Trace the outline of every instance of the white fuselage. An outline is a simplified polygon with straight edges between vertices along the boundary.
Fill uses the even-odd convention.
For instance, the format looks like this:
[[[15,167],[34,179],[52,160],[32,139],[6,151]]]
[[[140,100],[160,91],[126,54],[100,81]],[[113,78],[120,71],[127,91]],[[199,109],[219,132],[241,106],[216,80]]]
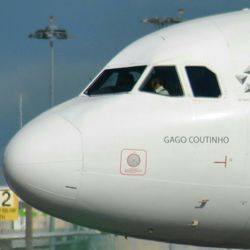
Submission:
[[[148,239],[188,244],[212,246],[250,248],[250,173],[249,162],[250,94],[248,90],[248,74],[250,47],[250,11],[243,11],[188,22],[159,31],[137,41],[118,54],[104,69],[109,72],[113,69],[121,69],[143,65],[145,68],[136,69],[134,75],[141,73],[131,90],[126,92],[106,93],[97,83],[102,76],[98,76],[81,95],[44,113],[29,123],[12,139],[5,152],[5,173],[10,186],[25,200],[34,206],[53,215],[72,222],[114,233]],[[175,69],[182,89],[174,96],[165,96],[144,91],[144,87],[153,69],[160,71],[165,67]],[[213,96],[196,96],[195,91],[191,86],[191,74],[187,75],[187,67],[194,67],[201,75],[206,73],[218,80],[220,94]]]

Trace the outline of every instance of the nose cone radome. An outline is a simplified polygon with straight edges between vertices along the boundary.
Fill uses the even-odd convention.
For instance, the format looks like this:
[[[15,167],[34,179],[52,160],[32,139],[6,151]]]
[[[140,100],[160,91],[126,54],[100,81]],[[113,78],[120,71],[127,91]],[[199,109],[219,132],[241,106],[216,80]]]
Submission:
[[[51,200],[60,199],[74,199],[76,195],[83,161],[81,133],[68,121],[56,114],[47,114],[45,113],[32,121],[19,131],[10,142],[5,151],[4,160],[4,166],[5,176],[9,184],[21,198],[32,204],[36,203],[36,199],[43,198],[47,201],[48,196]]]

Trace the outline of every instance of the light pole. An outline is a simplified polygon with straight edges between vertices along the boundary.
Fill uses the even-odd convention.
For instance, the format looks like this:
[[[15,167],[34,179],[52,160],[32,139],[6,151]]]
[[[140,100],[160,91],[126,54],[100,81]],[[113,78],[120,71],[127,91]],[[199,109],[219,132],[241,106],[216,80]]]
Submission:
[[[33,228],[32,223],[33,225],[32,212],[32,207],[28,204],[26,202],[24,203],[25,207],[25,218],[26,222],[25,231],[25,238],[26,250],[32,250],[32,242]],[[23,95],[21,92],[19,95],[19,124],[20,130],[23,126]]]
[[[183,21],[182,17],[184,13],[184,9],[183,8],[179,8],[178,11],[178,16],[176,17],[160,17],[144,18],[142,21],[143,23],[148,24],[152,24],[157,27],[160,28],[175,24],[179,23]]]
[[[50,15],[49,19],[48,26],[43,29],[39,29],[33,33],[29,34],[29,38],[48,40],[49,41],[50,55],[50,74],[49,91],[49,95],[50,107],[54,107],[55,87],[55,59],[54,46],[54,42],[56,39],[61,40],[65,40],[69,39],[69,35],[65,29],[59,29],[54,23],[54,17]],[[54,231],[55,227],[55,221],[54,217],[50,216],[49,227],[49,231]],[[54,245],[54,241],[55,240],[51,239],[50,244],[50,249],[55,249]]]
[[[40,39],[48,40],[49,41],[50,55],[50,80],[49,89],[50,103],[50,107],[54,106],[54,96],[55,89],[54,72],[55,64],[54,47],[54,43],[55,39],[64,40],[68,39],[69,35],[65,29],[59,29],[54,23],[54,17],[50,15],[48,26],[43,29],[38,30],[33,33],[29,34],[29,38]]]

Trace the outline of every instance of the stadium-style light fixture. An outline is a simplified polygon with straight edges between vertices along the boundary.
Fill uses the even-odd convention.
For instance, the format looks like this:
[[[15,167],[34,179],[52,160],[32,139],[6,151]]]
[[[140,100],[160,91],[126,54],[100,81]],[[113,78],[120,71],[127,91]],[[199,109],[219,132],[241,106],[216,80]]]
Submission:
[[[69,35],[67,31],[64,29],[59,29],[54,23],[54,17],[50,15],[48,26],[43,29],[39,29],[33,33],[29,34],[28,38],[39,39],[49,40],[50,54],[50,66],[51,64],[50,81],[49,89],[50,97],[50,106],[52,107],[54,104],[54,68],[55,64],[54,55],[54,40],[56,39],[61,40],[65,40],[69,39]]]

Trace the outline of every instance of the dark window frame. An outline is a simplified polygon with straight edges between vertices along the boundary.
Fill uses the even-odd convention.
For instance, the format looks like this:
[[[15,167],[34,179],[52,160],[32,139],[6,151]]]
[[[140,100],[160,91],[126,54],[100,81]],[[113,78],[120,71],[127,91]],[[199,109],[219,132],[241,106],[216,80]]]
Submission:
[[[217,74],[212,70],[206,66],[199,65],[187,65],[189,66],[185,66],[185,69],[189,82],[193,95],[196,98],[220,98],[222,95],[220,84],[218,80]]]
[[[161,65],[159,66],[153,66],[148,75],[139,89],[140,91],[149,93],[153,94],[157,94],[169,97],[181,97],[185,96],[184,89],[183,81],[181,79],[179,75],[178,69],[176,65]],[[164,86],[168,93],[169,94],[163,94],[157,93],[154,89],[150,84],[150,83],[154,78],[158,78],[160,77],[156,75],[160,72],[158,71],[162,71],[162,72],[159,73],[163,76],[162,79],[166,80],[166,84],[163,83]],[[166,74],[169,70],[168,74],[164,75],[165,72]]]
[[[146,66],[132,66],[130,67],[118,68],[104,69],[94,81],[84,92],[85,95],[93,96],[98,95],[108,94],[125,93],[132,91],[139,79],[140,79],[146,68]],[[112,82],[108,80],[112,78],[116,78],[112,84],[108,84]],[[118,87],[118,83],[119,81],[120,85]],[[138,76],[135,75],[137,72]]]

